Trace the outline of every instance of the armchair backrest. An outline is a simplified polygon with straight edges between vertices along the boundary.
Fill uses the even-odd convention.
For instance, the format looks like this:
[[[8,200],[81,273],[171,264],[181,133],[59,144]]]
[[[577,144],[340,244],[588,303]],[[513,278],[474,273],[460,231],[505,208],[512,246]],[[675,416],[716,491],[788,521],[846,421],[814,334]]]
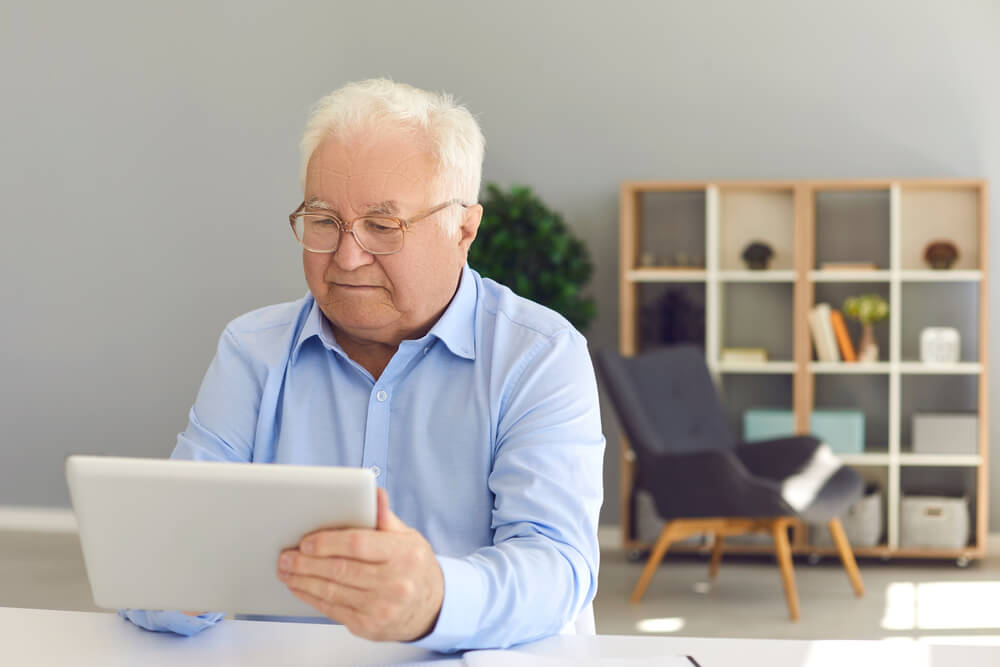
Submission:
[[[623,357],[614,350],[602,349],[597,352],[597,367],[635,453],[642,459],[644,452],[679,454],[734,448],[737,442],[727,424],[727,417],[700,349],[684,345],[660,348],[631,358]]]

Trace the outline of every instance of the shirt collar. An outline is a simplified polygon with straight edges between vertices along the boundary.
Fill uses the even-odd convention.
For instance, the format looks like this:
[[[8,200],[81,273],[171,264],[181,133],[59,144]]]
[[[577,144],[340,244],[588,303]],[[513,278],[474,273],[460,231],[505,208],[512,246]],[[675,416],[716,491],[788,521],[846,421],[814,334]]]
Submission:
[[[476,359],[475,323],[477,295],[478,290],[473,272],[466,264],[462,270],[458,289],[442,315],[429,331],[428,336],[433,336],[441,340],[454,355],[471,360]],[[329,322],[322,313],[318,305],[310,294],[309,299],[312,304],[308,315],[297,338],[291,354],[291,363],[295,364],[302,346],[309,338],[318,337],[326,348],[337,351],[342,351],[335,339]]]
[[[330,325],[312,296],[308,295],[308,299],[312,304],[308,315],[297,338],[291,354],[291,363],[295,364],[301,348],[307,340],[316,336],[326,348],[334,350],[340,349],[336,342]]]
[[[463,266],[458,289],[445,311],[428,333],[441,340],[454,355],[473,361],[476,357],[476,342],[475,338],[477,293],[478,289],[474,275],[467,264]]]

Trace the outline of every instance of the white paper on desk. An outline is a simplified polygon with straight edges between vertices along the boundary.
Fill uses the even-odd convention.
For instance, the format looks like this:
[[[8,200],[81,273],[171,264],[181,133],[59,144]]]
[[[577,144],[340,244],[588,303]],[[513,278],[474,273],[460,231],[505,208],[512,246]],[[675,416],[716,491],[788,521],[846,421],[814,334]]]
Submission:
[[[477,650],[465,652],[462,663],[468,667],[605,667],[613,666],[626,667],[692,667],[696,665],[686,656],[678,655],[638,658],[608,657],[581,658],[577,657],[565,658],[535,655],[514,650]]]

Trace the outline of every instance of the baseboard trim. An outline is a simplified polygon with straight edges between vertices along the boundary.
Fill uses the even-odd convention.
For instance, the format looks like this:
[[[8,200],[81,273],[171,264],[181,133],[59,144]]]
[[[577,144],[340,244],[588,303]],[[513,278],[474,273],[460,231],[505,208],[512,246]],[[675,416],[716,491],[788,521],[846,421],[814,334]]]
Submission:
[[[74,513],[71,509],[65,508],[31,507],[19,506],[0,506],[0,531],[48,532],[53,533],[78,533],[78,528]]]

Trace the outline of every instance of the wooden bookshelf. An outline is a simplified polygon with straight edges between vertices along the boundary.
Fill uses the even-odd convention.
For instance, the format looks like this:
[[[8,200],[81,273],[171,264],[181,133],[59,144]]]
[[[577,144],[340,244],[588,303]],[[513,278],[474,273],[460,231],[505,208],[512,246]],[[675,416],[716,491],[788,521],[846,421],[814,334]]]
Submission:
[[[630,356],[662,342],[643,339],[642,310],[655,302],[656,290],[687,289],[703,299],[706,360],[734,417],[747,406],[738,399],[741,388],[776,396],[774,407],[793,410],[797,432],[807,432],[813,408],[852,407],[873,413],[863,453],[841,456],[867,479],[881,484],[884,501],[883,544],[855,549],[858,555],[885,558],[948,558],[966,562],[985,556],[988,514],[987,184],[979,179],[838,181],[635,181],[622,184],[620,204],[620,350]],[[839,308],[845,293],[880,292],[890,304],[889,321],[877,325],[881,358],[873,363],[819,363],[814,357],[807,316],[814,304],[824,300]],[[903,494],[920,493],[920,481],[928,472],[957,480],[971,501],[972,536],[966,547],[953,550],[901,548],[900,543],[900,501]],[[940,392],[966,401],[965,411],[978,413],[978,449],[976,454],[920,454],[913,452],[905,427],[913,413],[936,408],[912,397],[934,395],[939,382]],[[956,364],[932,365],[919,362],[914,340],[916,330],[931,325],[956,326],[963,337],[962,359]],[[634,535],[632,483],[635,461],[624,435],[621,440],[621,523],[625,548],[639,552],[651,546]],[[932,270],[923,262],[923,247],[942,237],[959,246],[959,258],[950,270]],[[752,240],[765,240],[775,251],[767,270],[750,270],[739,258],[743,247]],[[762,347],[768,351],[767,362],[721,362],[722,347]],[[794,553],[821,556],[832,550],[810,544],[807,529],[793,529]],[[770,547],[729,544],[726,551],[746,553],[769,551]],[[856,405],[829,405],[823,402],[836,395],[849,395]],[[679,545],[676,551],[707,552],[707,545]],[[675,258],[702,257],[703,264],[671,262]],[[747,317],[748,303],[756,315]]]

